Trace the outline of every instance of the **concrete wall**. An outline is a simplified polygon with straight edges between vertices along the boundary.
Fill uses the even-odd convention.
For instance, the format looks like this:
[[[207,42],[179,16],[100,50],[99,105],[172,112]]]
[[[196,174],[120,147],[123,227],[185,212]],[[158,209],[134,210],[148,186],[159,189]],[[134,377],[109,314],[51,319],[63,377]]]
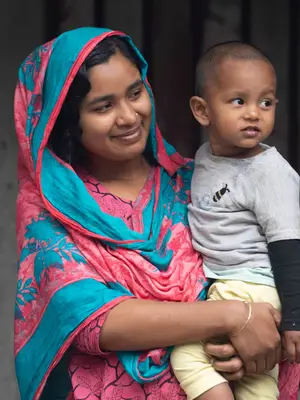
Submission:
[[[276,70],[278,82],[278,93],[279,103],[276,112],[276,129],[274,134],[270,137],[269,142],[276,146],[284,156],[288,157],[288,145],[289,123],[288,115],[289,99],[289,61],[288,57],[289,45],[289,39],[288,35],[289,29],[289,9],[286,2],[276,0],[272,4],[272,11],[267,3],[259,0],[252,0],[252,11],[253,11],[251,31],[253,39],[253,43],[259,46],[262,50],[266,52],[272,61]],[[270,12],[272,12],[272,18],[269,17]],[[298,83],[295,80],[295,85]],[[299,132],[294,133],[299,135]]]
[[[25,56],[30,52],[42,41],[43,33],[43,13],[41,0],[33,0],[26,2],[19,0],[11,0],[7,2],[1,2],[0,9],[0,41],[1,55],[0,78],[0,119],[1,123],[0,140],[0,180],[1,184],[0,199],[1,216],[0,221],[0,324],[0,398],[10,400],[18,398],[14,377],[13,350],[13,309],[15,293],[17,264],[16,263],[15,230],[15,199],[17,190],[16,169],[16,161],[17,147],[13,123],[13,99],[18,67]]]

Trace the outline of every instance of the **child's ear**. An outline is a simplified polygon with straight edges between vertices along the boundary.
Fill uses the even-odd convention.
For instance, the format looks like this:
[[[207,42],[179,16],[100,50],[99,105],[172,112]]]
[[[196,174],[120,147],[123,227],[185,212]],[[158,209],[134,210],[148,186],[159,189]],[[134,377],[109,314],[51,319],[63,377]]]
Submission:
[[[190,107],[195,118],[202,126],[207,126],[211,123],[210,122],[207,109],[207,102],[202,98],[197,96],[193,96],[190,100]]]

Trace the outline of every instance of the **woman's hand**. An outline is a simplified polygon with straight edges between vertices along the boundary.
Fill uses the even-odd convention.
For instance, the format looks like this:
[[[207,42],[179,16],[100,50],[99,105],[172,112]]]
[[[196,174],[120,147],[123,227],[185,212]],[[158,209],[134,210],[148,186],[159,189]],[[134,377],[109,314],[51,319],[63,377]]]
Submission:
[[[252,310],[251,317],[243,329],[239,332],[247,320],[247,313],[246,308],[250,306],[243,303],[239,306],[244,308],[244,322],[241,323],[240,307],[237,316],[239,322],[235,324],[235,328],[229,336],[231,342],[244,363],[246,373],[257,373],[259,374],[272,369],[281,359],[281,339],[278,331],[278,327],[280,322],[280,313],[268,303],[251,303]]]
[[[206,353],[210,355],[212,359],[212,363],[214,368],[220,373],[229,381],[240,380],[244,376],[245,372],[242,360],[237,354],[235,348],[230,343],[226,344],[222,344],[206,343],[205,348]]]

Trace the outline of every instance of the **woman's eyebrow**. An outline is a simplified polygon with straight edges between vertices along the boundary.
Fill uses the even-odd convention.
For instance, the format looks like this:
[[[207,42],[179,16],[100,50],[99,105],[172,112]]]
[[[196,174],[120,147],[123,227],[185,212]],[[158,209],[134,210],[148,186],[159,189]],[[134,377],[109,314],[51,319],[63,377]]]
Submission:
[[[109,95],[99,96],[94,98],[90,101],[88,102],[88,106],[92,106],[102,102],[109,101],[113,101],[115,97],[115,95],[111,94],[107,94]],[[126,91],[128,92],[133,90],[136,88],[137,88],[143,84],[143,81],[140,79],[138,79],[129,86]]]
[[[137,80],[130,85],[127,89],[127,92],[139,87],[139,86],[143,85],[143,83],[142,79],[139,79]]]
[[[92,106],[102,102],[108,101],[112,101],[113,100],[115,96],[111,94],[108,95],[95,97],[95,98],[92,99],[92,100],[88,102],[88,106]]]

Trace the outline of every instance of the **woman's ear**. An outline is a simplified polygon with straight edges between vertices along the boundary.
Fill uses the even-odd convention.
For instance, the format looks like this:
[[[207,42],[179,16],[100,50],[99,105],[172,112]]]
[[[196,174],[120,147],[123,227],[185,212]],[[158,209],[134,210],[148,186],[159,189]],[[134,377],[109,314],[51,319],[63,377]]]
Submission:
[[[194,96],[190,99],[190,107],[195,118],[202,126],[207,126],[210,124],[209,115],[208,117],[207,103],[202,97]]]

